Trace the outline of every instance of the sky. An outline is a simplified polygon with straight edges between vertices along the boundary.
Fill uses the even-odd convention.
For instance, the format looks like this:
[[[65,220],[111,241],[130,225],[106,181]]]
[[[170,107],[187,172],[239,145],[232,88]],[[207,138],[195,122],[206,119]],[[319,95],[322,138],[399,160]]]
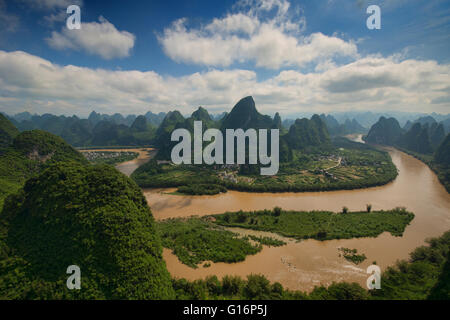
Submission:
[[[450,0],[233,0],[146,1],[134,0],[121,1],[87,0],[0,0],[0,111],[11,114],[27,111],[40,114],[47,113],[86,116],[93,110],[103,113],[139,114],[175,110],[187,115],[202,105],[212,113],[228,112],[242,97],[253,95],[259,112],[272,115],[277,112],[285,116],[301,113],[330,113],[365,110],[376,112],[392,111],[448,114],[450,110]],[[81,8],[81,30],[69,30],[66,25],[67,7],[74,4]],[[366,21],[370,15],[366,11],[369,5],[378,5],[381,10],[381,29],[367,29]]]

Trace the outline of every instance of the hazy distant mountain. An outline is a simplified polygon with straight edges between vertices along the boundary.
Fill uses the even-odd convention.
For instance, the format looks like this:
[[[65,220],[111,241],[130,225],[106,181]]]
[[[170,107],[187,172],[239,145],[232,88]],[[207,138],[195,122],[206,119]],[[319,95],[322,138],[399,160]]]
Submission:
[[[157,127],[161,124],[164,119],[167,113],[161,112],[157,114],[156,114],[150,111],[146,113],[145,116],[147,119],[148,123],[149,123],[155,127]]]
[[[282,121],[282,125],[285,129],[289,129],[290,128],[293,123],[294,125],[295,120],[293,119],[285,119]]]
[[[65,141],[74,146],[84,146],[89,145],[91,140],[93,136],[93,127],[90,121],[86,119],[82,119],[78,121],[75,121],[71,124],[63,129],[60,135]]]
[[[137,117],[131,126],[131,130],[137,132],[145,131],[148,129],[147,124],[147,119],[146,117],[141,115]]]
[[[430,126],[437,123],[435,119],[433,117],[429,116],[424,116],[426,117],[421,117],[414,121],[407,121],[407,122],[403,128],[406,131],[410,130],[415,123],[419,123],[422,125],[428,124]]]
[[[329,115],[321,114],[320,117],[322,120],[327,126],[330,135],[335,135],[339,134],[340,130],[340,125],[338,121],[331,115]]]
[[[320,117],[327,126],[330,135],[334,136],[358,133],[366,133],[367,129],[362,126],[356,119],[352,119],[351,121],[347,118],[343,124],[341,124],[331,115],[320,114]]]
[[[225,118],[228,113],[226,112],[222,112],[224,113],[216,114],[211,115],[211,118],[215,121],[219,121]]]
[[[23,113],[19,113],[13,116],[14,119],[19,122],[26,120],[30,120],[32,116],[29,112],[21,112]]]
[[[396,144],[398,140],[401,136],[403,132],[402,128],[400,126],[398,121],[394,118],[389,118],[381,117],[378,122],[373,125],[369,131],[369,133],[364,138],[366,142],[377,144],[385,145],[389,145],[391,146]]]
[[[92,124],[93,126],[97,125],[97,123],[103,120],[101,115],[94,111],[92,111],[88,118],[88,119]]]

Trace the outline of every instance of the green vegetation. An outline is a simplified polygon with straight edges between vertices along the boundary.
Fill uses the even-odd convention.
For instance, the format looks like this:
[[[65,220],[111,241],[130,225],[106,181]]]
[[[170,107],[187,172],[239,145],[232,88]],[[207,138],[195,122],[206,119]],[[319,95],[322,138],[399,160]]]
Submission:
[[[128,116],[126,119],[118,113],[112,116],[102,115],[92,112],[88,119],[81,119],[75,116],[69,117],[46,114],[40,116],[36,115],[32,116],[28,114],[29,118],[16,123],[20,131],[25,131],[37,129],[44,130],[61,137],[70,144],[77,147],[96,146],[115,146],[122,145],[145,146],[152,144],[155,138],[156,127],[160,122],[159,120],[155,122],[153,116],[148,113],[146,116]]]
[[[405,126],[405,130],[401,129],[396,119],[392,118],[388,119],[381,117],[379,121],[373,125],[368,134],[363,140],[372,143],[393,146],[413,156],[427,164],[437,175],[440,181],[449,193],[450,191],[450,133],[445,138],[445,132],[443,123],[438,124],[432,117],[421,118],[414,123],[409,123]]]
[[[205,261],[234,263],[245,260],[245,256],[256,254],[262,249],[261,245],[253,245],[246,239],[240,238],[234,233],[225,230],[219,226],[205,219],[192,218],[188,219],[169,219],[157,223],[157,227],[164,247],[172,249],[174,254],[178,257],[181,262],[193,268],[197,268],[197,265]]]
[[[124,162],[133,160],[139,156],[139,153],[135,152],[129,152],[121,151],[123,152],[103,151],[86,151],[82,153],[91,163],[98,164],[106,164],[113,165]]]
[[[223,186],[215,184],[191,184],[193,185],[182,186],[177,189],[177,192],[182,194],[195,195],[215,195],[221,193],[226,193],[227,189]]]
[[[14,193],[21,188],[27,179],[37,174],[44,168],[52,163],[70,161],[75,161],[81,163],[88,164],[83,156],[60,138],[44,131],[36,130],[24,132],[16,136],[11,145],[8,146],[0,157],[0,210],[4,200],[9,194]]]
[[[366,254],[359,254],[357,253],[357,249],[342,248],[338,248],[338,250],[342,252],[342,255],[345,259],[358,265],[359,264],[366,260],[368,258],[364,255]]]
[[[271,237],[266,237],[268,236],[261,237],[250,235],[247,237],[254,241],[261,243],[259,244],[265,245],[270,247],[272,246],[277,247],[281,246],[286,245],[286,242],[282,241],[283,240],[278,240]]]
[[[402,151],[420,160],[429,166],[436,174],[439,180],[450,194],[450,133],[447,136],[436,151],[434,155],[421,154],[404,148],[398,148]]]
[[[156,223],[164,247],[171,249],[181,262],[193,268],[206,261],[231,263],[245,260],[246,256],[258,253],[262,249],[261,245],[274,246],[281,246],[287,244],[283,241],[266,236],[262,237],[251,235],[240,237],[235,233],[224,229],[222,226],[273,232],[285,236],[300,239],[306,239],[311,238],[320,240],[343,239],[361,237],[375,237],[383,232],[387,231],[396,236],[401,236],[406,227],[415,216],[411,213],[407,212],[403,209],[395,209],[390,211],[366,212],[348,212],[344,214],[337,214],[330,212],[306,212],[284,211],[278,207],[273,210],[268,210],[249,212],[226,213],[202,218],[174,219],[168,219]],[[343,249],[344,257],[353,262],[358,263],[364,260],[365,256],[349,250]],[[249,240],[260,244],[253,246]]]
[[[255,230],[273,232],[288,237],[292,237],[298,239],[308,239],[310,238],[320,240],[343,239],[348,239],[362,237],[375,237],[384,232],[389,232],[395,236],[401,236],[407,226],[415,215],[400,208],[396,209],[387,211],[361,212],[336,213],[323,211],[312,211],[308,212],[296,211],[282,211],[279,215],[273,210],[267,210],[248,212],[241,211],[233,213],[228,212],[223,214],[213,216],[216,220],[217,224],[230,227],[237,227]]]
[[[313,291],[308,294],[300,291],[293,291],[285,289],[278,283],[271,284],[263,275],[250,275],[245,279],[233,276],[225,276],[221,281],[215,276],[206,277],[208,278],[191,282],[184,279],[176,279],[172,280],[175,293],[177,299],[245,299],[264,300],[268,299],[279,300],[367,300],[375,299],[379,300],[386,299],[390,300],[411,299],[434,299],[450,300],[450,251],[450,230],[442,236],[429,240],[429,246],[423,246],[418,248],[412,253],[410,261],[402,261],[392,268],[388,268],[381,276],[381,289],[368,291],[356,283],[334,283],[327,287],[323,286],[315,287]]]
[[[450,299],[450,281],[449,283],[450,271],[449,265],[450,259],[450,231],[447,231],[443,236],[427,240],[428,246],[423,246],[416,249],[411,253],[409,261],[400,261],[394,267],[390,267],[382,273],[382,277],[381,281],[382,285],[380,290],[374,290],[370,293],[374,299],[420,299],[443,299],[447,300]]]
[[[173,286],[175,291],[176,299],[183,300],[221,300],[225,299],[236,300],[242,299],[249,300],[286,300],[297,299],[301,300],[308,299],[308,295],[302,292],[285,290],[280,283],[271,283],[265,276],[252,274],[248,276],[245,280],[236,276],[225,276],[221,281],[215,276],[210,276],[203,280],[198,280],[191,282],[184,279],[176,279],[172,280]]]
[[[19,130],[2,114],[0,112],[0,156],[12,143],[14,138],[19,134]]]
[[[174,297],[171,282],[163,260],[161,243],[155,229],[155,223],[142,192],[135,183],[109,165],[90,166],[67,161],[50,165],[37,176],[28,180],[21,191],[7,198],[0,220],[0,299],[165,299]],[[75,264],[81,268],[83,277],[82,290],[70,291],[66,286],[66,267]]]
[[[448,134],[444,140],[440,145],[436,151],[434,157],[433,161],[430,167],[437,173],[439,179],[449,193],[450,193],[450,134]]]
[[[151,161],[138,168],[131,176],[142,188],[175,187],[213,184],[211,185],[220,185],[233,190],[255,192],[290,192],[321,191],[362,188],[386,184],[394,179],[398,174],[395,166],[392,162],[388,153],[342,138],[333,140],[334,146],[319,148],[310,147],[302,151],[296,150],[292,151],[292,161],[280,164],[280,170],[276,176],[261,176],[258,167],[245,165],[231,167],[216,165],[179,165],[159,164],[155,161]],[[186,193],[195,194],[191,191]]]

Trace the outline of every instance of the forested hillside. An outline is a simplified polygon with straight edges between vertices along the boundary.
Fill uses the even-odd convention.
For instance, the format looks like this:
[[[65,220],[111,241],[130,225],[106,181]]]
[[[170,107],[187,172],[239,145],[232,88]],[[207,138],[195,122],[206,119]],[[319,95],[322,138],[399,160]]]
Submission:
[[[90,166],[68,161],[50,165],[40,175],[27,181],[23,189],[7,199],[1,217],[0,243],[1,247],[0,282],[0,299],[165,299],[173,297],[169,274],[162,259],[162,249],[160,240],[156,233],[153,218],[141,191],[135,183],[112,167],[105,165]],[[66,286],[66,268],[72,264],[80,267],[83,275],[82,290],[69,290]]]
[[[69,161],[73,161],[81,163],[88,163],[83,156],[61,138],[47,132],[37,130],[21,132],[20,135],[6,118],[2,123],[0,128],[5,131],[3,128],[7,128],[11,134],[4,142],[3,152],[0,157],[0,208],[7,195],[13,193],[21,187],[25,182],[29,178],[40,172],[44,168],[52,163]],[[15,136],[13,140],[10,139]]]
[[[416,122],[408,122],[402,130],[398,124],[398,121],[393,118],[389,119],[382,118],[375,124],[371,128],[367,136],[363,138],[366,142],[391,146],[396,147],[412,155],[426,163],[435,171],[439,179],[449,193],[450,191],[450,166],[449,151],[450,149],[449,134],[445,137],[444,123],[437,123],[431,116],[419,118]]]
[[[12,144],[14,138],[19,134],[19,130],[2,114],[0,112],[0,155],[5,152],[8,146]]]

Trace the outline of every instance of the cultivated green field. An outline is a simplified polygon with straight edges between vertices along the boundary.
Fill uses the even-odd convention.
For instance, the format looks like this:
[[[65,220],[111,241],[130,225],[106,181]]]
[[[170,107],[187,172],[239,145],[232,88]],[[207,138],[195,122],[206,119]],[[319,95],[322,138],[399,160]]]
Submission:
[[[262,176],[258,166],[240,165],[242,166],[206,165],[184,165],[160,164],[155,160],[149,162],[139,168],[132,174],[132,178],[142,187],[146,188],[187,186],[185,194],[212,194],[208,189],[215,189],[216,193],[223,192],[212,186],[202,188],[206,192],[204,193],[195,185],[220,185],[233,190],[255,192],[291,192],[320,191],[362,188],[386,184],[397,177],[397,170],[388,153],[357,143],[343,139],[334,147],[319,149],[312,149],[307,152],[294,151],[292,161],[281,163],[278,174],[274,176]]]

